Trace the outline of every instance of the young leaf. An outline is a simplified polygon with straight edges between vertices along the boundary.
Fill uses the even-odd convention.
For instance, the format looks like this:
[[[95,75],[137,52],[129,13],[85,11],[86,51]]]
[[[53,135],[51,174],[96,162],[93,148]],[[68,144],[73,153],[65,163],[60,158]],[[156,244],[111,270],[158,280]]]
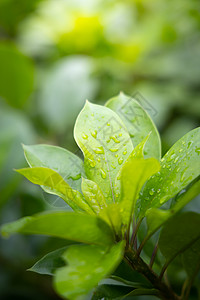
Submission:
[[[98,185],[94,182],[90,180],[82,178],[82,191],[85,198],[86,203],[90,206],[93,211],[98,214],[103,208],[107,206],[104,195]]]
[[[30,181],[35,184],[41,185],[42,188],[48,193],[57,195],[63,199],[67,204],[75,210],[81,210],[85,211],[89,213],[93,213],[93,212],[90,207],[84,200],[82,194],[77,191],[72,189],[64,180],[58,173],[48,168],[40,167],[35,167],[31,168],[26,168],[17,170],[17,172],[23,175]]]
[[[173,146],[166,154],[161,161],[161,170],[154,176],[152,176],[146,184],[141,194],[138,203],[139,218],[142,218],[145,214],[147,210],[152,207],[159,207],[173,197],[183,189],[191,182],[200,174],[199,164],[200,158],[199,154],[200,152],[200,141],[199,137],[200,133],[200,128],[196,128],[188,133],[177,142]]]
[[[55,287],[58,293],[64,297],[71,300],[79,299],[79,296],[84,296],[97,285],[100,280],[112,273],[123,257],[125,243],[121,242],[108,248],[92,245],[88,246],[84,245],[78,245],[70,246],[63,256],[67,264],[67,266],[60,269],[56,272],[55,281]]]
[[[119,203],[114,203],[110,204],[102,210],[100,212],[99,216],[110,225],[113,229],[113,230],[118,238],[121,238],[122,224],[122,216],[121,216]]]
[[[161,234],[159,240],[159,247],[163,255],[165,256],[167,264],[173,260],[176,256],[184,251],[188,248],[192,246],[200,237],[200,214],[192,212],[188,212],[178,215],[167,222],[162,229]]]
[[[132,151],[133,147],[129,134],[123,123],[117,114],[108,108],[87,102],[77,119],[74,130],[75,139],[78,145],[84,153],[84,163],[87,177],[98,184],[104,195],[108,203],[115,202],[114,188],[114,184],[117,173]]]
[[[150,177],[160,169],[160,164],[157,159],[153,158],[143,159],[134,157],[126,163],[122,169],[121,179],[122,193],[122,200],[120,204],[122,215],[123,220],[123,224],[126,225],[130,224],[130,221],[135,209],[135,205],[139,194],[139,192],[146,181]]]
[[[40,144],[38,145],[29,146],[23,145],[24,153],[27,161],[30,167],[44,167],[49,168],[55,171],[60,174],[63,178],[72,188],[81,192],[81,176],[85,176],[83,161],[78,157],[69,151],[60,147]]]
[[[130,155],[124,164],[120,169],[116,177],[115,181],[114,190],[116,197],[116,201],[119,202],[120,202],[122,197],[121,190],[121,174],[124,167],[128,162],[133,160],[133,158],[142,159],[144,159],[144,148],[146,144],[147,140],[148,140],[151,133],[149,133],[141,143],[140,143],[135,147]]]
[[[70,212],[48,212],[46,213],[38,214],[31,217],[26,217],[11,223],[6,224],[1,227],[1,235],[8,236],[15,233],[31,234],[35,234],[46,235],[90,244],[90,243],[100,245],[109,245],[114,242],[114,238],[113,233],[110,227],[101,219],[95,216],[85,214]]]
[[[64,248],[61,248],[49,253],[43,257],[32,266],[28,271],[32,271],[40,274],[53,275],[55,275],[54,274],[56,270],[57,269],[64,266],[65,264],[65,263],[61,256],[66,251],[67,247],[62,247]]]
[[[163,210],[156,208],[150,208],[146,213],[146,218],[148,227],[148,231],[146,239],[152,235],[155,232],[168,220],[172,217],[182,208],[199,194],[200,188],[200,180],[195,183],[184,193],[179,196],[175,204],[168,210]]]
[[[117,97],[111,98],[105,105],[117,113],[120,117],[124,123],[130,135],[134,147],[138,145],[151,131],[152,133],[150,137],[145,146],[144,154],[146,158],[154,157],[160,160],[161,156],[161,146],[160,137],[155,125],[152,120],[148,114],[143,108],[136,100],[121,93]]]

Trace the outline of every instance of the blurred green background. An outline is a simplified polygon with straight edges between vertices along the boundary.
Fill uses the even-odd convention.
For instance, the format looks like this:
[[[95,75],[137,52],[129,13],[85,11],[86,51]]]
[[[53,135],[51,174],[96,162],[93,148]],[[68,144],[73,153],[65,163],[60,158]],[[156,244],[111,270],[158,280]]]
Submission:
[[[199,0],[75,0],[0,0],[0,223],[6,222],[47,209],[56,209],[38,187],[33,186],[12,170],[25,166],[21,144],[47,143],[62,146],[76,153],[78,150],[73,139],[73,128],[75,120],[86,99],[95,103],[103,104],[110,98],[122,91],[136,98],[150,114],[154,120],[161,134],[164,153],[178,139],[187,132],[199,125],[200,115],[200,4]],[[12,299],[43,299],[60,299],[53,291],[49,277],[37,275],[26,271],[33,263],[47,252],[62,246],[63,241],[48,238],[16,236],[8,240],[0,240],[0,296],[1,300]],[[197,201],[190,204],[191,211],[197,209]]]

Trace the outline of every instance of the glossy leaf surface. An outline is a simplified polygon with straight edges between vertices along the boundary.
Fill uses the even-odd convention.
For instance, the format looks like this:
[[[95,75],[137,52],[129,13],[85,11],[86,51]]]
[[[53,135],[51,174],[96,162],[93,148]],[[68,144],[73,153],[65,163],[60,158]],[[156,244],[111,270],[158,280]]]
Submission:
[[[101,219],[95,216],[88,215],[79,213],[69,212],[47,212],[49,213],[38,214],[31,217],[26,217],[21,219],[14,222],[9,223],[2,226],[1,231],[2,235],[7,236],[15,233],[32,234],[36,234],[52,236],[61,238],[90,244],[105,245],[112,244],[114,240],[113,234],[109,226]]]
[[[92,245],[88,246],[82,245],[75,245],[70,247],[63,256],[68,266],[62,268],[56,272],[55,283],[56,291],[64,297],[71,300],[79,299],[81,295],[83,300],[85,296],[91,289],[97,285],[100,280],[112,273],[123,257],[124,246],[124,242],[121,242],[109,248],[101,247]]]
[[[121,93],[117,97],[111,98],[105,105],[116,112],[120,117],[124,123],[130,135],[134,147],[137,146],[151,131],[151,135],[145,146],[144,154],[146,158],[154,157],[160,160],[161,156],[161,146],[160,137],[155,125],[149,115],[138,102],[133,98],[127,96]]]
[[[105,198],[101,190],[98,185],[94,182],[90,180],[82,178],[82,191],[85,198],[86,203],[88,204],[95,213],[100,213],[100,212],[103,208],[107,206]]]
[[[176,202],[171,208],[167,210],[163,210],[156,208],[152,208],[148,210],[147,211],[146,216],[148,228],[148,236],[150,236],[156,231],[168,220],[172,217],[182,208],[188,203],[196,197],[200,192],[200,181],[198,181],[192,185],[188,190],[179,196]]]
[[[40,167],[35,167],[31,168],[26,168],[18,170],[16,171],[23,175],[29,180],[33,183],[36,184],[41,185],[44,190],[49,193],[57,195],[63,199],[67,204],[75,210],[81,210],[85,211],[89,213],[93,213],[91,209],[88,205],[84,200],[82,194],[77,191],[72,189],[64,180],[58,173],[48,168]]]
[[[139,217],[143,217],[148,209],[154,207],[159,207],[173,197],[183,189],[191,182],[200,174],[199,164],[200,160],[200,128],[196,128],[188,133],[177,142],[173,146],[165,155],[161,161],[161,170],[146,183],[145,187],[142,192],[138,203]]]
[[[84,153],[84,163],[87,177],[98,184],[102,191],[108,203],[115,202],[114,185],[115,179],[118,172],[122,165],[129,156],[133,149],[133,146],[127,130],[118,115],[109,108],[87,102],[78,117],[75,126],[74,133],[75,139],[78,145]]]
[[[140,191],[142,187],[146,181],[148,179],[160,169],[160,165],[157,159],[153,158],[141,159],[133,157],[128,163],[124,165],[121,176],[122,194],[122,200],[120,204],[122,215],[124,225],[128,225],[130,221],[132,214],[134,213],[136,201],[138,197]]]
[[[80,158],[69,151],[63,148],[55,146],[49,145],[40,144],[38,145],[33,145],[31,146],[23,145],[24,152],[26,159],[28,163],[31,167],[46,167],[51,169],[55,171],[60,174],[63,178],[72,188],[81,192],[81,176],[85,176],[83,162]]]

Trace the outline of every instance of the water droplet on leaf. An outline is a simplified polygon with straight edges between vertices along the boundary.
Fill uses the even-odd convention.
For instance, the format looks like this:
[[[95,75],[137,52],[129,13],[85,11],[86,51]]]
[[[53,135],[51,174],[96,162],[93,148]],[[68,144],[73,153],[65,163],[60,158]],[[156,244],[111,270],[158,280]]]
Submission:
[[[92,132],[91,133],[92,137],[96,138],[97,136],[97,131],[96,130]]]
[[[155,193],[155,189],[153,187],[149,192],[150,195],[153,195]]]
[[[118,162],[120,166],[123,162],[123,158],[119,158],[118,161]]]
[[[101,176],[104,180],[106,177],[106,172],[102,169],[100,169],[101,175]]]
[[[115,148],[108,149],[112,152],[117,152],[119,150],[116,148]]]
[[[82,134],[82,138],[84,139],[88,139],[88,135],[86,134]]]
[[[95,148],[93,151],[97,154],[104,154],[104,149],[101,145],[100,147]]]
[[[196,148],[195,151],[199,156],[200,153],[200,148]]]

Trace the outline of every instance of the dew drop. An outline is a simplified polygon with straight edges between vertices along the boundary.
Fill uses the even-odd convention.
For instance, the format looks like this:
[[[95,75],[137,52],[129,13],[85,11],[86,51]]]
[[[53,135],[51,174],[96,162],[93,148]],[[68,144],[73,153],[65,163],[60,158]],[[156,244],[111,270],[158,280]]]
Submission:
[[[199,156],[200,153],[200,148],[196,148],[195,151]]]
[[[118,192],[117,194],[116,192],[116,198],[120,197],[119,196]]]
[[[116,154],[115,156],[117,159],[118,155],[118,154]]]
[[[183,182],[185,178],[185,173],[184,171],[181,175],[180,180],[180,182]]]
[[[97,136],[97,131],[96,130],[92,132],[91,133],[92,137],[96,138]]]
[[[116,148],[115,148],[108,149],[112,152],[117,152],[119,150]]]
[[[120,166],[123,162],[123,158],[119,158],[118,161],[118,162]]]
[[[89,158],[88,159],[89,163],[92,168],[96,166],[96,162],[93,160]]]
[[[149,192],[150,195],[153,195],[155,193],[155,189],[153,187]]]
[[[81,177],[81,173],[78,174],[74,176],[72,176],[68,177],[75,181],[76,180],[80,179]]]
[[[101,162],[101,159],[99,158],[96,160],[99,162]]]
[[[180,158],[177,156],[174,161],[175,164],[178,160]]]
[[[123,153],[125,156],[127,153],[126,149]]]
[[[119,133],[119,137],[123,136],[122,135],[122,133]]]
[[[181,153],[183,150],[184,149],[179,149],[179,153]]]
[[[106,172],[102,169],[100,169],[101,175],[101,176],[104,180],[106,177]]]
[[[167,160],[168,162],[172,160],[173,160],[173,158],[177,155],[174,153],[170,155]]]
[[[117,168],[113,165],[110,166],[114,169],[115,169]]]
[[[192,142],[189,142],[188,145],[187,149],[188,148],[191,146]]]
[[[107,123],[107,126],[110,126],[110,123]]]
[[[104,154],[104,149],[101,145],[100,147],[95,148],[93,151],[97,154]]]
[[[93,118],[94,114],[94,113],[92,113],[91,115]]]
[[[115,136],[111,136],[110,139],[111,139],[116,143],[120,143],[120,142]]]
[[[159,189],[158,188],[157,193],[160,193],[161,189]]]
[[[82,134],[82,138],[84,139],[88,139],[88,135],[86,134]]]
[[[160,204],[161,204],[165,203],[168,197],[166,194],[165,196],[160,199]]]

